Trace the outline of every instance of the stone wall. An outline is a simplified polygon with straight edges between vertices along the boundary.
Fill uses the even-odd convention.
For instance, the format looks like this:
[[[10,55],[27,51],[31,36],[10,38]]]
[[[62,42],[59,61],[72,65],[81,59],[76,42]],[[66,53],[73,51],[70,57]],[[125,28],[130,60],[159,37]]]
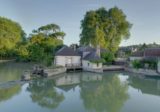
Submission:
[[[66,68],[65,67],[61,67],[61,68],[47,69],[44,70],[45,76],[48,77],[56,75],[61,74],[66,72]]]
[[[156,70],[144,69],[139,69],[129,68],[125,68],[125,72],[126,71],[134,73],[146,75],[151,76],[160,76],[160,72],[159,74]]]

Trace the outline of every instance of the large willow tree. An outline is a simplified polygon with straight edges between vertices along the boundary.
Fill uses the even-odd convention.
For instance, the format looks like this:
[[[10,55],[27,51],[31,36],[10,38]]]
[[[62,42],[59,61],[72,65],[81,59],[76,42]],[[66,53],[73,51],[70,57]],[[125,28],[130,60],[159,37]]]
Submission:
[[[132,25],[126,20],[126,16],[120,8],[115,7],[108,10],[104,9],[106,8],[101,8],[97,10],[93,11],[88,11],[85,15],[84,19],[81,22],[81,27],[82,31],[80,35],[80,44],[83,45],[91,45],[95,47],[99,44],[102,48],[106,48],[113,52],[114,52],[117,50],[120,43],[123,39],[128,39],[130,35],[130,29]]]

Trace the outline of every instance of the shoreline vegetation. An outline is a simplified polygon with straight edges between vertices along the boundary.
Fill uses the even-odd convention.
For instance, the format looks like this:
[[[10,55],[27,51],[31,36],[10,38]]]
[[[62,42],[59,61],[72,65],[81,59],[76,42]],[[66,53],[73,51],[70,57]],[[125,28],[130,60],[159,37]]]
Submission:
[[[0,17],[0,28],[1,26],[0,33],[0,59],[14,59],[18,62],[29,62],[34,63],[48,67],[49,66],[54,66],[53,63],[55,54],[58,50],[64,46],[63,39],[64,39],[66,34],[61,29],[59,25],[53,23],[41,26],[37,29],[33,29],[32,33],[27,36],[23,30],[19,23],[16,22],[4,17]],[[123,11],[117,7],[115,7],[108,9],[108,10],[103,7],[101,7],[100,9],[87,11],[84,16],[84,17],[81,22],[80,45],[74,44],[69,47],[77,48],[81,46],[90,46],[95,48],[98,46],[101,48],[106,49],[108,52],[104,54],[101,54],[102,59],[104,60],[103,64],[112,65],[112,63],[117,57],[118,59],[118,54],[119,46],[122,40],[124,40],[129,39],[130,35],[130,30],[132,26],[132,25],[127,19],[127,17]],[[139,62],[135,62],[133,66],[139,66]],[[0,60],[0,63],[4,62],[10,60]],[[145,44],[144,46],[141,47],[145,47]]]
[[[16,58],[16,61],[25,62],[34,62],[42,64],[46,66],[50,66],[52,63],[54,59],[55,52],[61,48],[64,45],[63,40],[66,34],[61,29],[58,25],[53,23],[41,26],[37,29],[33,29],[32,33],[27,36],[23,30],[19,23],[16,22],[4,17],[0,17],[0,28],[1,26],[0,35],[0,55],[1,59],[6,58]],[[80,45],[77,46],[90,46],[95,47],[98,45],[102,48],[106,49],[111,53],[109,54],[103,54],[104,58],[107,61],[112,61],[114,58],[115,54],[118,49],[120,42],[125,39],[128,39],[130,35],[130,31],[132,24],[127,21],[127,17],[122,10],[117,7],[115,7],[108,9],[108,10],[103,7],[101,7],[100,9],[87,11],[85,15],[83,20],[81,22],[81,29],[82,31],[80,35]]]

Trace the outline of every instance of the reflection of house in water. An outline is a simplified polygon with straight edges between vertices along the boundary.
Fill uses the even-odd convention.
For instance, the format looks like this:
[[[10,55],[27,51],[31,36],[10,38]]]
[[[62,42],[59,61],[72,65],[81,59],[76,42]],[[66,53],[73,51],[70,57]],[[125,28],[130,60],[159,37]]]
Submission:
[[[141,90],[141,92],[147,94],[156,95],[160,96],[160,80],[156,79],[151,79],[147,78],[143,79],[145,78],[133,77],[129,77],[129,81],[131,86],[134,88],[139,89],[137,90]]]
[[[70,91],[68,90],[73,89],[78,85],[83,82],[98,81],[102,80],[102,75],[95,74],[85,73],[87,74],[82,75],[84,74],[75,74],[65,75],[61,77],[56,78],[55,81],[55,85],[59,88],[65,91]]]
[[[80,79],[84,82],[93,81],[101,81],[102,79],[102,75],[90,74],[84,74],[86,75],[82,75],[82,79]]]

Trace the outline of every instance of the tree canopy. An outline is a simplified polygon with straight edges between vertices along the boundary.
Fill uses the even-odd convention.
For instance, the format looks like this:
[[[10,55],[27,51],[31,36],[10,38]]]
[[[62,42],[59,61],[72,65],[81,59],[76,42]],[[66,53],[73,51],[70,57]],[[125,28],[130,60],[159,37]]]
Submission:
[[[12,50],[16,47],[17,43],[21,42],[23,39],[25,35],[25,34],[21,27],[18,23],[6,18],[2,17],[0,17],[0,54],[1,56],[5,56],[7,53],[7,52]]]
[[[98,45],[99,45],[103,48],[107,48],[111,51],[114,52],[117,50],[120,43],[122,39],[128,39],[130,35],[130,29],[132,25],[127,21],[126,16],[120,8],[115,7],[108,10],[107,10],[104,8],[100,8],[97,10],[93,10],[86,12],[86,13],[83,20],[81,22],[81,27],[82,31],[80,35],[80,44],[83,45],[91,45],[95,47]]]
[[[53,57],[54,53],[58,46],[64,45],[63,44],[63,39],[65,35],[65,33],[61,31],[60,27],[58,25],[54,24],[47,24],[49,25],[42,26],[37,29],[38,30],[33,30],[33,32],[28,39],[28,42],[25,44],[20,45],[17,49],[17,53],[20,60],[28,61],[32,61],[40,63],[46,65],[51,65],[52,60],[53,62]]]

